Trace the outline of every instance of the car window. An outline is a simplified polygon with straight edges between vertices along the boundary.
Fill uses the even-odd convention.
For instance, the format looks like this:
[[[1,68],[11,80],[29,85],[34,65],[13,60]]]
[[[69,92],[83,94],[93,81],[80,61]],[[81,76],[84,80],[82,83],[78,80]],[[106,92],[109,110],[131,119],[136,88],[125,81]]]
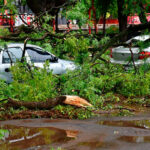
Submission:
[[[21,60],[22,54],[22,49],[19,47],[11,47],[13,48],[8,48],[8,50],[4,50],[2,58],[2,63],[11,63],[11,60],[14,64],[17,60]]]
[[[31,59],[31,62],[35,63],[38,62],[45,62],[47,60],[53,60],[54,56],[53,56],[47,52],[46,51],[42,51],[42,50],[37,48],[27,47],[26,50]]]

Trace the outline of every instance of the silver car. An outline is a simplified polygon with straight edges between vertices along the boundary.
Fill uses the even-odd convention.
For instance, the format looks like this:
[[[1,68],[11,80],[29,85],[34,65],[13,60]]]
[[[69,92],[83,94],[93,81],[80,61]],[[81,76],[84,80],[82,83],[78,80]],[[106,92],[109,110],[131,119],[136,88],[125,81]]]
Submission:
[[[75,66],[74,62],[57,58],[56,56],[50,53],[45,51],[40,47],[34,45],[28,44],[26,46],[26,50],[25,54],[26,60],[28,63],[33,63],[35,67],[43,68],[46,60],[49,60],[50,64],[50,70],[52,70],[52,73],[55,74],[61,74],[66,73],[67,70],[72,70],[76,69],[76,64]],[[14,64],[17,60],[21,60],[22,54],[24,48],[24,44],[16,43],[14,44],[9,44],[8,43],[7,48],[0,48],[0,79],[2,79],[9,83],[10,82],[12,82],[12,75],[9,70],[10,66],[11,68],[11,63]]]
[[[135,66],[141,65],[145,63],[150,63],[150,46],[141,50],[139,46],[137,46],[136,43],[141,41],[143,42],[149,39],[150,39],[150,35],[143,35],[141,36],[137,36],[127,41],[126,44],[130,44],[130,42],[133,46],[135,44],[136,46],[133,47],[131,46],[132,47],[128,46],[130,47],[121,46],[113,48],[112,48],[110,56],[112,58],[110,59],[111,63],[117,64],[121,64],[125,66],[128,66],[133,65],[134,62]]]

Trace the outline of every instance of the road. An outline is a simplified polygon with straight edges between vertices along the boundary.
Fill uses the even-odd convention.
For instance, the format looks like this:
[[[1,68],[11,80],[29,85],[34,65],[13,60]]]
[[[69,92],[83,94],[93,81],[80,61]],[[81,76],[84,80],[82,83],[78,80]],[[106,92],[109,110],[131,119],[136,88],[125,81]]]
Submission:
[[[0,141],[0,150],[44,150],[50,150],[53,148],[57,150],[58,147],[61,147],[61,150],[150,150],[150,114],[146,112],[146,114],[129,117],[121,117],[103,116],[90,119],[86,120],[76,120],[54,119],[56,120],[50,119],[34,119],[22,120],[4,121],[0,121],[0,130],[4,129],[8,131]]]

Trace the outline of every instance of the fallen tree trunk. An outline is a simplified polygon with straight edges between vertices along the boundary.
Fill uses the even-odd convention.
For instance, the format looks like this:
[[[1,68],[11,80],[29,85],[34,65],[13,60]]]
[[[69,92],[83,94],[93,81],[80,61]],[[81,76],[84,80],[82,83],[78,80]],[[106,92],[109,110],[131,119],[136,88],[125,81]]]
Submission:
[[[29,109],[44,109],[48,110],[54,107],[59,104],[66,104],[73,105],[79,107],[86,107],[91,106],[89,107],[93,106],[85,100],[77,96],[61,96],[51,99],[47,99],[46,101],[38,102],[27,102],[14,100],[9,98],[8,101],[7,106],[15,108],[25,107]]]

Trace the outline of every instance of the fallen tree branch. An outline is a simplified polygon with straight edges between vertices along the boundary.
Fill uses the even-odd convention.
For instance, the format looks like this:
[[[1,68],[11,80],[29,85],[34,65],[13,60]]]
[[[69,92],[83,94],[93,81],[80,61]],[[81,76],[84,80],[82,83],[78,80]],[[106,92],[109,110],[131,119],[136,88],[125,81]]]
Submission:
[[[11,40],[14,41],[25,41],[27,38],[31,41],[41,41],[48,37],[52,38],[50,39],[55,38],[62,39],[66,37],[69,33],[65,33],[64,35],[57,35],[53,33],[51,33],[47,31],[42,37],[38,38],[32,38],[28,36],[21,37],[11,36],[0,36],[0,39],[7,41]]]
[[[28,36],[22,37],[18,37],[4,36],[0,36],[0,39],[7,41],[11,40],[16,41],[23,41],[27,39],[28,38],[29,38]],[[33,41],[40,41],[45,39],[49,34],[50,33],[46,33],[40,38],[30,38],[30,40]]]
[[[123,36],[129,35],[127,34],[132,33],[139,31],[146,30],[144,29],[149,29],[150,27],[150,22],[142,24],[131,26],[130,26],[125,30],[118,34],[114,37],[109,40],[105,45],[98,48],[95,48],[95,51],[99,51],[99,53],[93,57],[92,62],[95,62],[97,58],[98,59],[104,52],[105,54],[106,50],[116,43],[119,41],[117,40],[121,40],[119,39]]]
[[[29,25],[28,24],[21,16],[20,14],[19,17],[23,23],[29,27],[31,26]]]
[[[62,103],[66,98],[66,96],[62,96],[52,99],[48,99],[47,101],[41,102],[29,102],[17,101],[10,98],[8,100],[7,106],[13,107],[14,108],[18,108],[22,107],[22,106],[32,110],[33,109],[50,109],[55,106],[59,104],[63,104]]]
[[[60,96],[55,98],[49,99],[45,100],[47,101],[37,102],[27,102],[14,100],[10,98],[7,99],[7,101],[8,101],[6,105],[10,107],[17,108],[23,107],[22,106],[32,110],[33,109],[44,109],[48,110],[56,106],[56,105],[63,104],[73,105],[79,107],[85,107],[89,106],[92,107],[92,105],[85,100],[77,96]],[[5,100],[6,102],[6,99]]]

